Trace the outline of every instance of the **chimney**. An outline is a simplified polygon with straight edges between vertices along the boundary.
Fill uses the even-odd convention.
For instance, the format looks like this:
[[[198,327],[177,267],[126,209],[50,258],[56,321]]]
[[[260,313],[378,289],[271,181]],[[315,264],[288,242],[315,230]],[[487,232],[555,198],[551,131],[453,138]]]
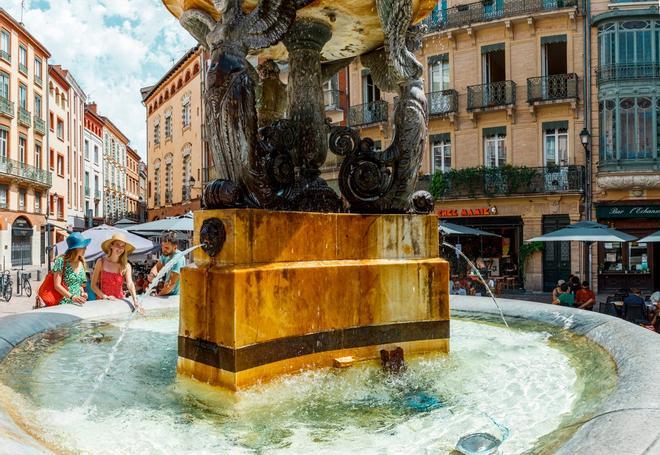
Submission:
[[[95,114],[97,114],[97,104],[94,102],[90,102],[92,103],[88,103],[87,105],[90,111],[94,113]]]

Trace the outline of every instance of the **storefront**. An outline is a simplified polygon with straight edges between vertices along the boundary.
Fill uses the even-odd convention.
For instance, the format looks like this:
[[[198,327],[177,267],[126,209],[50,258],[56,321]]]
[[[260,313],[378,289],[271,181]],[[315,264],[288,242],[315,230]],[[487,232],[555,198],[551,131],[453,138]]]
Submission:
[[[660,243],[642,243],[634,242],[606,242],[598,244],[598,286],[599,292],[610,293],[622,289],[638,288],[647,294],[660,289]],[[596,208],[596,214],[599,222],[639,238],[660,230],[660,201],[650,201],[643,204],[631,204],[621,205],[599,204]]]

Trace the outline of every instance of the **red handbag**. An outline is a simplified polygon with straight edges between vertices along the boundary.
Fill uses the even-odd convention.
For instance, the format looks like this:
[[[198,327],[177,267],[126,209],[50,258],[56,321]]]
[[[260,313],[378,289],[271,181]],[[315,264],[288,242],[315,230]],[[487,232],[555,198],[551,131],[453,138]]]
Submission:
[[[61,293],[55,289],[54,280],[54,276],[56,272],[51,271],[46,276],[37,293],[37,306],[55,306],[59,304],[63,297]],[[66,262],[63,262],[62,274],[66,268]],[[66,288],[63,280],[61,285]]]

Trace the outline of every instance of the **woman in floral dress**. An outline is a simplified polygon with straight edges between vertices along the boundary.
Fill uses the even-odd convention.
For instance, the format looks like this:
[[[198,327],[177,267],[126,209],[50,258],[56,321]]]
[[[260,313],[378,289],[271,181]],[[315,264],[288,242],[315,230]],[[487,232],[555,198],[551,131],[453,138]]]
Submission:
[[[73,233],[66,239],[68,248],[65,254],[57,258],[54,262],[52,269],[54,273],[54,288],[63,296],[59,304],[66,304],[83,305],[87,300],[87,295],[85,291],[86,277],[87,270],[84,256],[86,248],[90,241],[89,239],[85,239],[80,233]]]

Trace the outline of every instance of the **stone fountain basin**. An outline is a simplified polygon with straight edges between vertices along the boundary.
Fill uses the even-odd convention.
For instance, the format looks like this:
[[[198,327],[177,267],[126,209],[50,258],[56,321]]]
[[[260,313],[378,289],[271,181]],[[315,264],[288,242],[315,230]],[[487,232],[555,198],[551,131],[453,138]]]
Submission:
[[[660,337],[656,334],[619,319],[591,312],[522,301],[499,299],[506,318],[535,321],[564,328],[578,335],[586,336],[609,352],[617,366],[617,383],[612,393],[601,405],[593,417],[579,427],[554,453],[567,454],[590,453],[618,453],[635,454],[656,453],[660,452],[660,396],[657,392],[657,379],[660,375]],[[109,302],[92,302],[84,307],[62,306],[0,318],[0,361],[22,341],[34,334],[85,319],[98,319],[128,313],[126,304]],[[50,453],[48,449],[42,446],[15,424],[10,416],[0,407],[0,446],[5,453],[37,454]],[[489,299],[477,297],[451,296],[452,313],[459,316],[498,315],[497,310]],[[172,308],[178,306],[178,298],[149,298],[143,303],[148,310]]]
[[[377,48],[382,45],[384,37],[377,11],[375,0],[316,0],[298,11],[298,17],[314,19],[321,21],[329,25],[332,30],[332,39],[323,47],[322,56],[325,60],[329,61],[358,56]],[[217,20],[221,16],[213,5],[212,0],[162,0],[165,6],[175,17],[179,18],[183,12],[192,9],[197,9],[207,12]],[[414,22],[418,22],[432,12],[437,0],[413,0]],[[283,61],[287,59],[287,52],[282,43],[258,52],[261,57]],[[245,10],[253,10],[257,5],[259,0],[243,0]]]

